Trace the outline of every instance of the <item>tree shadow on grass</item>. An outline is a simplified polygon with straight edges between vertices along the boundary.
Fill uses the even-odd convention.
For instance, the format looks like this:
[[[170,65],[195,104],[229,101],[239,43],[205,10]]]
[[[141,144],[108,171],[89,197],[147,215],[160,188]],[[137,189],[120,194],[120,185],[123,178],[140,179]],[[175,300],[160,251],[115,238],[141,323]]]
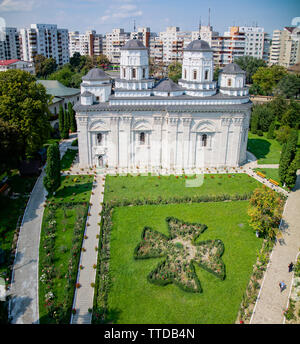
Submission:
[[[248,150],[255,155],[257,159],[266,158],[266,156],[270,151],[270,146],[271,146],[270,142],[264,139],[258,139],[250,138],[248,139],[247,150]]]
[[[77,183],[79,184],[74,183],[74,185],[70,186],[67,185],[57,191],[55,196],[55,200],[59,200],[57,199],[62,198],[64,199],[68,197],[73,197],[76,199],[78,199],[78,195],[81,199],[81,197],[86,198],[84,194],[85,192],[89,192],[91,190],[92,186],[92,182],[87,182],[89,183]]]

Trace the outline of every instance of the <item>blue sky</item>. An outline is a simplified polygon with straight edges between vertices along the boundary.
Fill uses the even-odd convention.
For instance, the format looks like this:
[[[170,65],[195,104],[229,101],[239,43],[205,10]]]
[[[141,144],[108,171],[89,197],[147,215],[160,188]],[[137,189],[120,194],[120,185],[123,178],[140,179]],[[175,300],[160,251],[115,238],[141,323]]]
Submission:
[[[8,27],[28,27],[32,23],[41,23],[56,24],[60,27],[83,32],[94,28],[99,33],[109,32],[112,28],[121,27],[128,31],[133,31],[133,23],[135,19],[137,26],[150,26],[151,30],[155,32],[164,31],[167,26],[179,26],[181,30],[196,30],[198,26],[200,17],[203,25],[207,25],[208,19],[208,9],[211,8],[211,23],[216,31],[223,33],[230,25],[252,25],[256,23],[270,33],[275,29],[279,29],[290,24],[293,17],[300,17],[300,0],[254,0],[248,1],[242,0],[126,0],[5,0],[0,0],[0,17],[4,18]]]

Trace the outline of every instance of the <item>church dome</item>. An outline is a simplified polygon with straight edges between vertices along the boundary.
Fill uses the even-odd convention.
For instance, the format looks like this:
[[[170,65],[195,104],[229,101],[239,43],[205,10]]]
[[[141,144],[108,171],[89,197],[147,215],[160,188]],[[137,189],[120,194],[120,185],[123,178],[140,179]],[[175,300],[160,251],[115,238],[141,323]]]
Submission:
[[[90,70],[86,75],[82,77],[82,80],[89,80],[93,81],[100,80],[105,80],[110,79],[108,75],[101,69],[97,68],[94,68]]]
[[[135,38],[126,42],[126,44],[120,49],[123,50],[145,50],[147,49],[144,45],[142,41]]]
[[[188,51],[212,51],[212,50],[207,42],[203,40],[199,39],[197,39],[188,44],[188,46],[183,50]]]
[[[240,66],[239,66],[235,63],[229,63],[231,64],[227,64],[221,71],[221,73],[228,74],[238,74],[247,73],[241,69]]]
[[[163,79],[165,80],[161,80],[154,89],[155,91],[170,92],[183,91],[183,88],[181,87],[176,83],[170,79]]]

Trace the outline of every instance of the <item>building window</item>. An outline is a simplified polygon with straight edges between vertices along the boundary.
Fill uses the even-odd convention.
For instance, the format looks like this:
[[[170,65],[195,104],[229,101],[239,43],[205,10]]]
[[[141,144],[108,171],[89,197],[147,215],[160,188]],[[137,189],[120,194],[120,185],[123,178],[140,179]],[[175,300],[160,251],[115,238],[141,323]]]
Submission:
[[[96,101],[99,101],[99,96],[96,96]]]
[[[143,68],[143,80],[145,77],[145,68]]]
[[[123,76],[125,79],[126,75],[126,70],[127,69],[123,68]]]
[[[232,81],[233,80],[229,79],[227,81],[227,86],[230,87],[232,86]]]
[[[188,78],[187,77],[187,72],[185,68],[184,73],[184,79]]]
[[[204,134],[202,136],[202,146],[205,147],[207,146],[207,136],[208,135]]]
[[[210,71],[206,70],[205,73],[205,80],[208,80],[208,72]]]
[[[133,69],[132,72],[132,78],[136,78],[136,69]]]
[[[99,167],[103,167],[104,164],[102,163],[104,162],[103,159],[103,155],[99,155],[101,156],[98,156],[98,165]]]
[[[141,145],[144,145],[145,143],[145,133],[143,132],[141,132],[139,136],[139,140]]]
[[[197,78],[197,71],[194,71],[193,74],[193,79],[196,80]]]
[[[102,133],[98,133],[97,136],[97,141],[98,145],[102,145],[103,137]]]

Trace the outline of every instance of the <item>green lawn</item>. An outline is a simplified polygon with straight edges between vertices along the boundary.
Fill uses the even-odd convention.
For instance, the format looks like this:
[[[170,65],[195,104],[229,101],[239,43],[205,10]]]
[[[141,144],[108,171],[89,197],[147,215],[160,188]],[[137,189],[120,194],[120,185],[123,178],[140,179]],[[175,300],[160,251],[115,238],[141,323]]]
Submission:
[[[10,279],[11,271],[9,267],[13,262],[14,255],[11,253],[15,231],[19,218],[19,224],[20,224],[30,193],[36,181],[37,177],[22,177],[15,171],[13,171],[11,176],[7,182],[11,189],[8,196],[0,195],[0,247],[4,252],[4,263],[0,265],[0,276]],[[14,199],[10,198],[13,192],[20,194]]]
[[[243,294],[248,284],[257,253],[261,246],[262,240],[258,239],[248,225],[247,207],[248,201],[235,201],[233,202],[218,202],[191,204],[176,204],[153,206],[154,205],[115,208],[113,215],[113,228],[111,234],[111,251],[110,269],[112,280],[112,285],[108,299],[108,304],[111,312],[115,314],[114,322],[132,324],[139,323],[204,324],[231,323],[235,322]],[[147,281],[147,276],[163,258],[134,260],[133,255],[135,247],[140,242],[143,226],[148,226],[168,235],[165,219],[169,216],[173,216],[188,222],[205,223],[209,228],[200,236],[199,241],[210,239],[221,239],[226,247],[222,258],[226,268],[226,277],[223,281],[196,266],[196,271],[203,289],[203,293],[199,294],[185,292],[172,284],[164,287],[151,284]]]
[[[160,197],[167,199],[175,196],[182,197],[186,196],[207,195],[228,194],[232,195],[237,193],[242,194],[250,192],[257,187],[261,185],[259,182],[245,174],[239,173],[241,174],[233,174],[229,175],[225,174],[217,174],[205,175],[202,186],[196,187],[187,187],[189,181],[181,176],[176,179],[175,175],[167,176],[162,176],[159,178],[155,176],[150,177],[144,176],[129,177],[123,176],[106,176],[105,193],[105,201],[118,200],[133,200],[139,198],[156,199]]]
[[[78,153],[78,149],[68,149],[64,155],[63,156],[61,160],[61,170],[64,171],[70,169],[71,166],[77,153]]]
[[[54,319],[48,316],[48,311],[45,305],[45,294],[50,291],[54,294],[54,298],[56,305],[67,304],[67,316],[59,323],[69,323],[77,274],[78,265],[82,240],[85,226],[84,226],[91,193],[93,176],[82,176],[70,176],[62,177],[62,184],[55,196],[49,198],[50,203],[56,205],[56,210],[52,210],[57,225],[56,226],[54,240],[54,247],[50,254],[53,255],[53,265],[54,271],[51,279],[53,284],[39,282],[39,303],[40,323],[55,323]],[[43,263],[47,253],[44,246],[51,238],[45,234],[46,229],[49,225],[48,216],[51,209],[49,205],[45,209],[43,219],[40,243],[39,264],[39,279],[45,272]],[[74,242],[75,225],[80,219],[80,232],[77,243]],[[71,273],[71,286],[70,290],[66,290],[67,284],[67,275]],[[70,259],[73,259],[71,271],[69,268]],[[71,256],[76,244],[75,255]],[[63,307],[59,306],[60,310]]]
[[[276,181],[282,186],[282,184],[280,182],[279,173],[279,169],[277,168],[256,168],[255,171],[258,171],[264,174],[265,174],[267,179],[271,179],[270,178]]]
[[[254,154],[258,160],[258,164],[278,164],[279,162],[282,147],[278,141],[274,139],[267,139],[266,134],[268,133],[264,133],[264,136],[260,136],[253,134],[249,132],[248,137],[248,141],[247,150]]]

